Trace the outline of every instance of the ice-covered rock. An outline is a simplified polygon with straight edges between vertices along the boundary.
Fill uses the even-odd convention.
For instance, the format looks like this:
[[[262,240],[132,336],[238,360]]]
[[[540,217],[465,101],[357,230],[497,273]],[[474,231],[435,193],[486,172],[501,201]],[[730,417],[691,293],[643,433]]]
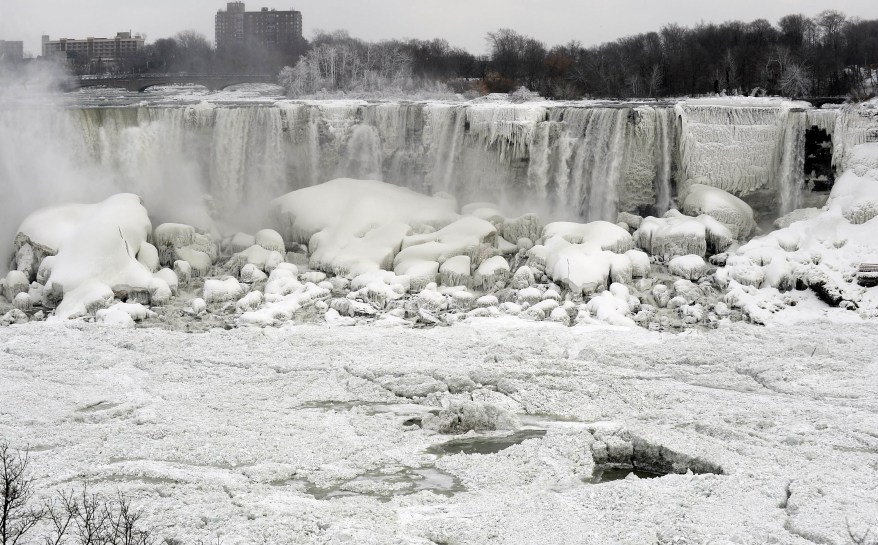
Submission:
[[[154,273],[154,277],[160,279],[165,282],[165,283],[172,293],[173,295],[177,295],[179,287],[179,280],[177,275],[172,269],[164,268]]]
[[[241,281],[250,284],[266,280],[269,276],[254,264],[248,263],[240,269],[239,277]]]
[[[263,303],[264,299],[262,292],[258,291],[252,291],[247,294],[236,302],[236,310],[240,312],[255,311]]]
[[[203,291],[203,298],[208,303],[214,303],[230,301],[238,298],[243,294],[244,289],[235,277],[226,277],[224,278],[212,278],[205,280]]]
[[[607,221],[597,221],[584,224],[568,222],[558,222],[547,224],[543,231],[542,238],[546,240],[553,237],[560,237],[573,244],[592,243],[604,250],[611,251],[615,253],[623,253],[633,248],[634,243],[630,234],[624,229]]]
[[[59,306],[55,313],[59,317],[68,317],[94,305],[96,300],[104,301],[103,296],[95,299],[90,296],[97,292],[112,297],[113,290],[129,292],[146,291],[153,277],[151,271],[136,259],[136,254],[146,241],[152,229],[147,213],[138,196],[130,194],[119,194],[93,205],[72,204],[46,208],[33,213],[22,224],[18,231],[31,240],[58,251],[51,265],[51,273],[46,281],[52,293],[61,293],[66,304]],[[84,295],[84,300],[69,300],[75,293]]]
[[[473,283],[471,271],[471,265],[472,259],[466,255],[460,255],[451,258],[442,263],[439,269],[441,284],[445,286],[462,286],[471,287]]]
[[[157,248],[148,242],[144,241],[141,245],[139,250],[137,253],[137,260],[153,273],[157,272],[161,267]]]
[[[528,254],[530,259],[537,264],[542,263],[546,273],[551,279],[564,285],[573,292],[586,294],[593,293],[608,286],[613,253],[602,250],[596,243],[572,244],[560,236],[556,236],[547,240],[544,245],[535,246]]]
[[[635,278],[645,278],[649,276],[651,267],[649,255],[642,251],[638,250],[630,250],[625,253],[632,265],[632,276]]]
[[[282,237],[277,231],[270,229],[264,229],[256,232],[254,239],[255,244],[269,251],[277,252],[282,255],[286,252],[286,249],[284,241]]]
[[[29,290],[30,284],[27,276],[23,271],[13,270],[8,272],[5,278],[4,289],[4,295],[8,301],[12,302],[18,293],[25,293]]]
[[[172,290],[166,281],[160,277],[154,277],[149,284],[148,288],[150,305],[158,306],[165,305],[169,303],[173,295]]]
[[[634,320],[629,317],[630,311],[628,300],[629,294],[627,288],[619,284],[612,284],[610,289],[602,292],[592,297],[586,304],[586,309],[599,320],[612,325],[625,326],[636,326]]]
[[[23,311],[28,312],[32,310],[33,304],[33,300],[28,292],[21,292],[14,296],[12,301],[14,308]]]
[[[671,259],[669,263],[669,272],[674,275],[691,280],[695,280],[702,277],[707,271],[707,264],[701,256],[695,255],[686,255],[684,256],[677,256]]]
[[[511,281],[511,287],[514,289],[524,289],[532,286],[536,282],[534,273],[530,267],[526,266],[520,266],[515,272]]]
[[[544,227],[541,219],[534,213],[523,215],[519,217],[505,220],[500,230],[501,237],[509,241],[514,241],[520,246],[519,240],[525,239],[531,242],[540,238]]]
[[[179,284],[184,286],[190,283],[192,276],[192,267],[189,262],[181,260],[173,261],[173,271],[177,276]]]
[[[388,269],[407,234],[424,226],[434,229],[446,226],[457,218],[456,203],[451,199],[437,196],[429,197],[395,185],[367,180],[337,179],[323,184],[295,191],[274,200],[271,207],[286,244],[301,243],[309,245],[312,267],[346,276],[383,268]]]
[[[509,263],[501,256],[495,256],[484,261],[476,270],[474,276],[474,283],[475,287],[483,289],[491,289],[495,287],[503,287],[510,276],[510,270]]]
[[[712,217],[729,228],[734,239],[741,240],[749,237],[756,227],[754,213],[751,207],[739,198],[719,188],[700,184],[692,184],[687,189],[682,207],[684,214],[695,217],[704,214]]]

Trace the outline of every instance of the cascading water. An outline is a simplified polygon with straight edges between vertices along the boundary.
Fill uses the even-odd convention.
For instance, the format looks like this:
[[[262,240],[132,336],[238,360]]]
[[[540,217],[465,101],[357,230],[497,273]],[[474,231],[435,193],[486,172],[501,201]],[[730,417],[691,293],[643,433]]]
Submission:
[[[656,174],[655,179],[656,201],[655,207],[658,214],[663,214],[671,208],[672,190],[673,155],[675,147],[675,132],[676,120],[672,110],[666,109],[655,109],[656,119],[656,139],[655,154]]]
[[[804,182],[805,142],[806,116],[803,111],[787,110],[783,115],[781,120],[783,125],[782,145],[778,146],[778,155],[776,162],[779,170],[775,178],[779,180],[778,192],[780,199],[780,205],[779,214],[784,215],[800,207],[802,190]]]

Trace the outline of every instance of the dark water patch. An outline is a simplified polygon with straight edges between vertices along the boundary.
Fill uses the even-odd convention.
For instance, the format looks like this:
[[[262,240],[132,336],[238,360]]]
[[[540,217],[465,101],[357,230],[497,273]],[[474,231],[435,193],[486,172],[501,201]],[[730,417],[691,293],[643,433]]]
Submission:
[[[608,482],[628,479],[632,474],[639,479],[653,479],[667,475],[666,474],[628,467],[596,466],[591,477],[585,480],[591,484],[599,484]]]
[[[424,491],[428,491],[447,497],[466,490],[457,477],[433,467],[422,467],[417,469],[407,468],[390,473],[385,470],[377,470],[364,473],[352,479],[331,487],[323,488],[312,485],[306,487],[306,493],[320,500],[328,500],[333,498],[367,496],[386,502],[395,496],[409,495]]]
[[[494,454],[532,438],[541,438],[546,435],[546,430],[538,429],[528,429],[516,432],[506,436],[483,436],[467,437],[455,439],[429,447],[426,452],[436,455],[467,454]]]

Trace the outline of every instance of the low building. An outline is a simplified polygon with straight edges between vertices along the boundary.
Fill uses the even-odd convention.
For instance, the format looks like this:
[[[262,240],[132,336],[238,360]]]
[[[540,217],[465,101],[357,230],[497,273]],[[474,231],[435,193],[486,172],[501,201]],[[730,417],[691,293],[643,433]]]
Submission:
[[[130,32],[118,32],[115,38],[95,38],[77,39],[63,38],[56,40],[51,40],[46,34],[42,38],[42,55],[46,58],[56,58],[60,57],[70,59],[77,58],[82,61],[93,62],[97,61],[110,62],[117,62],[138,52],[144,48],[145,39],[139,35],[132,36]]]
[[[244,2],[236,1],[227,4],[227,9],[218,11],[215,18],[215,36],[217,49],[222,49],[238,44],[256,44],[280,50],[289,50],[297,48],[302,42],[302,13],[294,10],[284,11],[277,11],[273,9],[263,8],[259,11],[246,11]]]
[[[0,63],[5,62],[21,62],[23,59],[23,41],[10,41],[0,40]]]

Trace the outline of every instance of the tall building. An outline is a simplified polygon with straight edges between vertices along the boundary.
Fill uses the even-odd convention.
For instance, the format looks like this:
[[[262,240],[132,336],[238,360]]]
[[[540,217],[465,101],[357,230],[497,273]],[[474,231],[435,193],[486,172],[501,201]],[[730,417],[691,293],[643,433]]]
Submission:
[[[259,44],[282,50],[296,49],[302,40],[302,14],[298,11],[277,11],[273,9],[263,8],[259,11],[246,11],[244,2],[237,1],[228,3],[225,11],[221,10],[216,13],[215,26],[216,47],[220,49],[237,44]]]
[[[52,41],[47,34],[42,36],[42,53],[45,58],[56,57],[71,58],[78,55],[82,60],[94,61],[115,62],[132,55],[143,49],[145,40],[141,35],[132,36],[130,32],[118,32],[115,38],[97,38],[75,39],[63,38]]]
[[[0,63],[7,62],[21,62],[23,59],[23,41],[8,41],[0,40]]]

